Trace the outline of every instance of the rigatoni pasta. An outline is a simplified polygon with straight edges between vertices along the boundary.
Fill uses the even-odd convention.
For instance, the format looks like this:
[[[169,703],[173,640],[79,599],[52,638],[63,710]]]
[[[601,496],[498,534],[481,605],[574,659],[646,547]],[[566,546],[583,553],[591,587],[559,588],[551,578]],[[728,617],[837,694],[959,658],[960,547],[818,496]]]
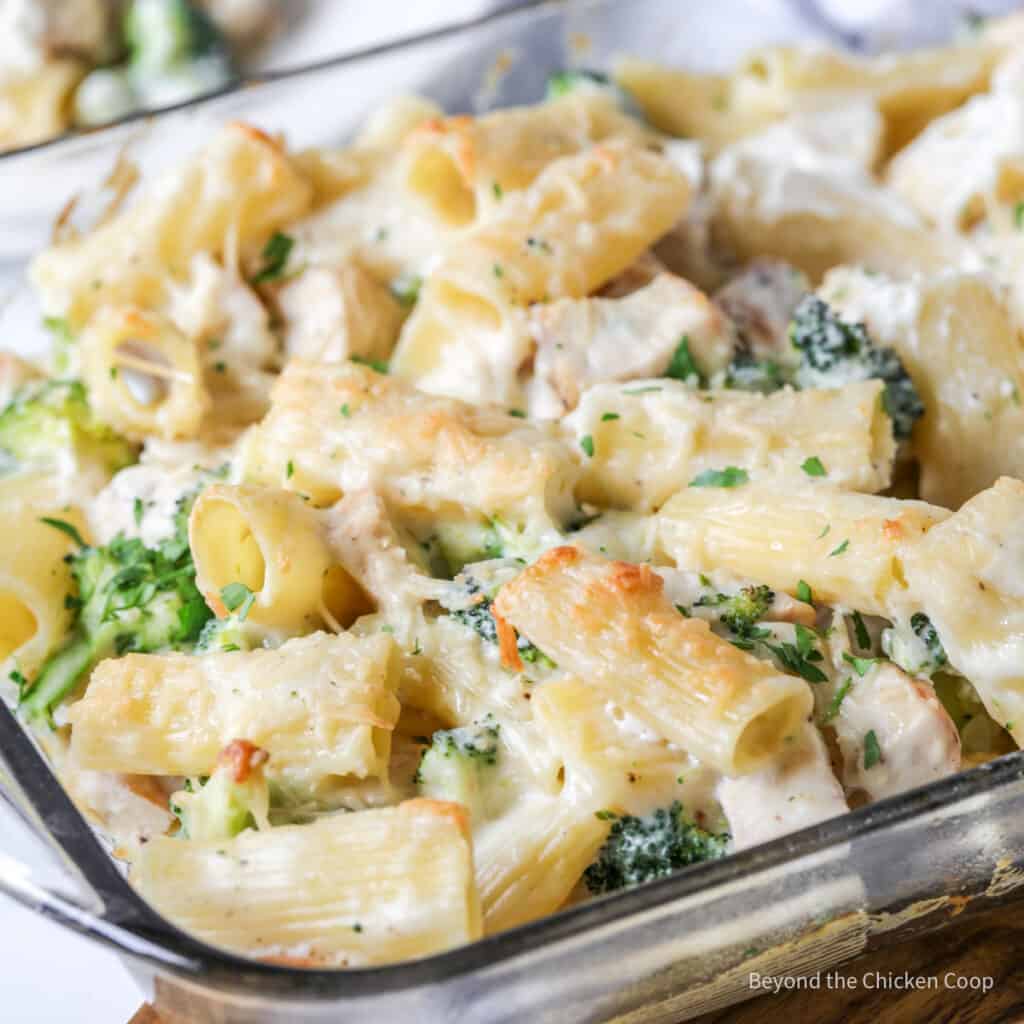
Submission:
[[[715,395],[702,394],[677,381],[650,380],[621,385],[598,385],[583,394],[579,406],[565,421],[577,439],[591,438],[593,450],[586,460],[576,493],[584,500],[598,505],[652,512],[705,471],[728,465],[742,468],[755,480],[806,480],[805,463],[825,452],[822,462],[829,484],[848,490],[880,491],[889,485],[895,449],[890,422],[882,407],[882,385],[877,380],[851,384],[843,390],[778,391],[768,396],[729,390]]]
[[[581,68],[555,74],[541,104],[451,117],[429,99],[403,96],[371,115],[349,146],[296,152],[254,126],[230,125],[181,171],[120,201],[92,231],[63,230],[31,268],[52,343],[47,363],[0,357],[0,655],[10,697],[155,908],[213,944],[275,962],[320,967],[375,965],[434,953],[805,828],[1007,752],[1024,735],[1021,393],[1023,146],[1019,134],[1020,22],[1011,18],[943,49],[875,57],[767,46],[729,72],[709,74],[625,58],[613,78]]]
[[[76,511],[48,508],[25,501],[4,500],[0,503],[5,527],[0,543],[0,665],[5,667],[4,676],[28,678],[34,674],[48,654],[58,647],[70,621],[71,612],[64,599],[71,586],[71,573],[65,557],[74,546],[69,535],[43,520],[46,513],[81,524],[81,517]]]
[[[160,775],[205,775],[213,769],[219,749],[240,736],[268,751],[271,761],[268,771],[294,784],[313,788],[334,776],[387,777],[391,735],[399,714],[392,640],[385,635],[362,639],[320,633],[289,641],[275,650],[222,653],[196,657],[181,654],[133,655],[100,663],[85,696],[72,710],[73,754],[83,767],[97,770]]]
[[[132,879],[157,908],[214,944],[272,960],[309,966],[365,966],[424,956],[480,938],[481,923],[466,819],[459,806],[414,799],[393,808],[330,816],[306,826],[288,826],[269,832],[247,832],[230,841],[182,842],[163,836],[146,845]],[[234,912],[239,891],[247,893],[247,913],[243,918]]]
[[[275,385],[270,413],[245,439],[241,464],[246,476],[305,494],[318,504],[329,504],[352,489],[375,485],[396,505],[439,512],[462,509],[483,516],[501,515],[542,530],[564,519],[571,510],[575,466],[552,430],[530,424],[493,408],[477,408],[461,402],[429,396],[374,370],[351,364],[332,366],[292,361]]]
[[[656,731],[710,765],[730,774],[748,771],[772,757],[810,709],[811,696],[802,680],[783,676],[713,635],[704,622],[682,617],[664,597],[660,578],[647,568],[590,557],[578,548],[564,547],[551,550],[499,592],[494,608],[504,621],[559,660],[570,660],[617,697],[622,706]],[[638,671],[645,685],[630,687]]]
[[[660,544],[676,564],[698,572],[720,567],[741,577],[755,579],[791,594],[803,579],[817,598],[831,604],[844,604],[870,614],[890,615],[913,604],[903,566],[906,554],[934,525],[949,517],[948,510],[921,502],[841,492],[827,486],[788,486],[784,494],[768,483],[746,485],[733,491],[692,487],[681,491],[661,509]]]
[[[687,181],[669,160],[642,147],[618,139],[551,163],[527,189],[504,200],[491,218],[470,231],[431,274],[416,308],[404,328],[393,358],[394,372],[413,381],[424,390],[478,401],[486,393],[505,403],[518,402],[518,370],[529,355],[528,339],[517,310],[537,301],[586,296],[626,268],[682,215],[690,195]],[[582,229],[589,242],[584,249],[570,242]],[[451,358],[457,345],[459,360]]]

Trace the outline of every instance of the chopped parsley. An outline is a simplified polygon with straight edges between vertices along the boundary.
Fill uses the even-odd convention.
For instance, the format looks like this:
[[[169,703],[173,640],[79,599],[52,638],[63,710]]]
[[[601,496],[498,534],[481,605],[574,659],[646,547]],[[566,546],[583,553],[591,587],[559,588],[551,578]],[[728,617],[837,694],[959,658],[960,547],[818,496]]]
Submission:
[[[858,648],[862,650],[869,650],[871,647],[871,638],[866,626],[860,613],[855,610],[851,616],[854,624],[855,637]]]
[[[741,468],[730,466],[721,470],[709,469],[700,473],[689,483],[688,487],[711,487],[732,488],[746,483],[750,480],[747,471]]]
[[[262,267],[250,281],[255,285],[278,279],[283,275],[294,244],[293,238],[281,232],[275,232],[268,241],[261,252]]]
[[[828,472],[818,456],[813,456],[808,458],[800,465],[805,474],[811,477],[826,477]]]
[[[226,609],[231,612],[238,612],[237,617],[240,622],[245,620],[255,600],[255,594],[246,585],[239,582],[234,582],[223,587],[220,592],[221,599]]]
[[[589,457],[593,457],[595,449],[594,443],[592,435],[587,434],[580,441],[580,446],[584,453]]]
[[[41,517],[40,521],[64,533],[80,548],[85,548],[87,545],[79,532],[75,526],[65,520],[49,517]]]
[[[808,604],[813,604],[813,594],[810,585],[802,579],[797,583],[796,594],[797,599]]]
[[[144,506],[141,498],[135,497],[133,504],[133,517],[136,527],[141,524],[144,514]]]
[[[877,659],[869,658],[859,658],[852,655],[847,652],[843,652],[843,660],[852,667],[859,677],[863,677],[875,666]]]
[[[601,417],[601,422],[607,422],[614,421],[620,419],[620,414],[613,412],[604,412]]]
[[[853,683],[852,677],[848,677],[836,692],[830,702],[824,715],[823,722],[827,723],[833,720],[839,713],[842,703],[852,687]]]
[[[869,770],[876,765],[882,760],[882,755],[878,740],[874,730],[869,730],[864,738],[864,766],[865,770]]]
[[[684,334],[675,349],[665,372],[666,377],[682,381],[692,381],[699,387],[703,382],[703,377],[692,356],[689,346],[689,336]]]
[[[376,360],[364,357],[354,355],[349,358],[351,362],[368,367],[378,373],[383,375],[387,375],[389,371],[389,366],[387,361],[381,360]]]
[[[824,659],[816,644],[816,635],[813,630],[798,624],[795,628],[795,644],[784,642],[772,644],[765,641],[764,645],[774,654],[785,669],[811,683],[827,682],[827,677],[815,663]]]
[[[835,557],[840,556],[848,550],[850,542],[849,539],[846,539],[829,553],[828,557]]]
[[[294,465],[293,461],[289,459],[286,465],[286,479],[291,479],[294,474]]]

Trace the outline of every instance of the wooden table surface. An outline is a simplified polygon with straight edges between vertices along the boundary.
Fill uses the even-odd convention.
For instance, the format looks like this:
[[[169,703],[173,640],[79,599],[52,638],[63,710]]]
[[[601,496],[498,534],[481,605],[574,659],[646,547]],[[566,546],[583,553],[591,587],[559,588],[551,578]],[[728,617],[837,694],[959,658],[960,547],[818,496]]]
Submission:
[[[1016,903],[967,919],[942,931],[869,953],[836,970],[851,981],[850,988],[769,994],[697,1019],[693,1024],[918,1024],[1013,1024],[1024,1021],[1024,903]],[[899,991],[881,991],[874,980],[876,972],[887,977],[937,978],[937,988]],[[946,988],[945,978],[991,978],[990,991]],[[160,1019],[149,1006],[143,1006],[128,1024],[161,1024]]]

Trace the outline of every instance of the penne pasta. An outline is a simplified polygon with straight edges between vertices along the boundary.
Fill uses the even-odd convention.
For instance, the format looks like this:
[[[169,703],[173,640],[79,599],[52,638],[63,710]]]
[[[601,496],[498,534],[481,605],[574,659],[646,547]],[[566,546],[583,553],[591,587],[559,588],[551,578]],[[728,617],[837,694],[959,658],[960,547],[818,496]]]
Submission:
[[[482,517],[501,516],[541,534],[569,516],[573,509],[572,488],[577,470],[553,429],[532,425],[494,409],[473,407],[453,400],[424,395],[404,383],[359,365],[291,362],[275,385],[270,413],[245,439],[241,461],[246,478],[276,485],[308,495],[315,504],[327,505],[351,490],[373,486],[395,507]]]
[[[822,286],[825,296],[837,295],[836,304],[848,318],[864,322],[875,339],[896,349],[911,375],[928,413],[914,428],[912,446],[920,467],[919,493],[926,500],[954,508],[993,483],[1001,475],[1024,475],[1024,450],[1022,446],[1024,371],[1016,325],[1002,293],[987,276],[950,271],[905,282],[892,281],[844,267],[831,272]]]
[[[935,628],[952,665],[970,679],[993,720],[1013,735],[1018,744],[1024,733],[1024,678],[1018,666],[1024,641],[1024,602],[1018,575],[1022,550],[1021,513],[1024,508],[1024,482],[1004,477],[933,528],[907,556],[905,564],[908,585]]]
[[[71,573],[66,557],[74,548],[74,542],[66,533],[43,521],[44,516],[56,517],[82,529],[82,518],[77,510],[47,508],[24,501],[5,499],[0,506],[5,527],[0,543],[0,668],[3,678],[31,678],[49,653],[58,647],[72,619],[64,597],[71,590]]]

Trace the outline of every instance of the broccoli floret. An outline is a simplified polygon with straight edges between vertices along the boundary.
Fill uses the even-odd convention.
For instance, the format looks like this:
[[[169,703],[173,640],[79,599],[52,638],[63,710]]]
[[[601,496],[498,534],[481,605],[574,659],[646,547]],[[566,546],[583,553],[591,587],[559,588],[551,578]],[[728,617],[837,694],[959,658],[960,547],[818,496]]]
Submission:
[[[491,611],[492,600],[490,596],[484,593],[479,583],[471,576],[466,575],[462,577],[470,595],[475,598],[468,608],[449,611],[451,617],[472,629],[488,643],[498,645],[497,627]],[[549,667],[555,667],[555,663],[527,639],[520,634],[517,638],[517,648],[520,658],[526,662],[543,664]]]
[[[134,0],[125,16],[125,36],[130,54],[130,63],[133,70],[145,73],[161,72],[182,64],[210,57],[227,58],[228,49],[221,33],[214,22],[196,5],[185,0]]]
[[[883,632],[882,639],[883,651],[892,661],[909,674],[929,678],[948,667],[948,658],[936,630],[928,617],[922,613],[914,613],[907,625],[898,625]]]
[[[633,96],[625,89],[619,85],[607,74],[595,70],[594,69],[568,69],[555,73],[548,78],[546,86],[546,98],[550,101],[564,96],[579,89],[588,89],[606,92],[612,97],[623,112],[639,119],[643,119],[643,113]]]
[[[23,689],[21,708],[29,718],[47,717],[99,660],[113,655],[166,650],[191,650],[212,614],[195,583],[195,569],[187,537],[188,516],[197,491],[179,499],[173,534],[154,548],[146,547],[141,540],[120,535],[101,548],[82,544],[69,560],[78,592],[65,600],[75,610],[75,622],[66,644],[44,664],[34,682]]]
[[[194,840],[222,840],[231,838],[248,828],[266,827],[270,800],[268,783],[264,775],[264,766],[268,759],[267,753],[247,741],[235,740],[220,752],[216,769],[208,779],[186,780],[185,789],[171,796],[170,807],[181,823],[179,834],[182,838]]]
[[[23,385],[0,413],[0,453],[3,470],[9,472],[26,467],[54,467],[62,462],[73,460],[75,464],[90,463],[99,467],[108,475],[136,462],[138,448],[96,418],[89,404],[84,386],[78,380],[49,380]]]
[[[775,594],[767,585],[753,585],[743,588],[735,595],[718,594],[701,596],[695,606],[715,607],[719,609],[719,620],[740,639],[748,639],[753,636],[756,623],[766,615],[774,600]]]
[[[617,818],[595,861],[586,870],[583,877],[589,891],[596,894],[609,892],[667,876],[688,865],[722,857],[728,852],[730,834],[709,832],[687,818],[680,803],[676,801],[666,808],[659,808],[650,815],[642,817],[628,815]]]
[[[467,807],[472,816],[479,819],[486,811],[485,787],[494,778],[494,770],[499,760],[499,740],[500,726],[489,713],[481,720],[470,725],[434,733],[430,745],[423,753],[414,781],[422,795],[430,798],[457,802]]]
[[[802,360],[794,379],[798,387],[835,387],[854,380],[878,379],[884,382],[884,406],[893,422],[895,437],[901,440],[909,438],[915,421],[924,414],[924,406],[908,373],[893,349],[876,347],[863,324],[843,321],[821,298],[808,294],[797,307],[790,327],[790,337],[793,344],[801,353]]]
[[[222,619],[214,618],[208,619],[200,632],[195,648],[197,653],[219,653],[239,651],[249,651],[262,646],[262,635],[260,628],[247,620],[240,619],[238,615],[231,615]]]

